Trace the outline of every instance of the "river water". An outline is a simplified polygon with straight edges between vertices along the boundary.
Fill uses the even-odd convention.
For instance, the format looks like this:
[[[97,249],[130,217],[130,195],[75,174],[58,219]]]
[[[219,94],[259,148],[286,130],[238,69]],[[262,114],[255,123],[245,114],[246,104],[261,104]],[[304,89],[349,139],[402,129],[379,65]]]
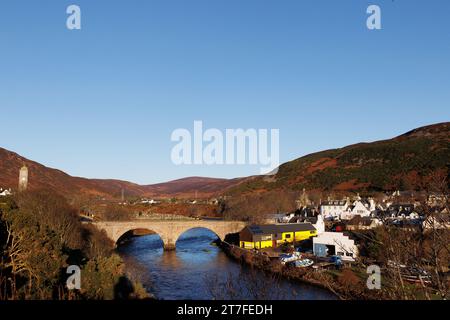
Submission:
[[[322,300],[335,299],[334,295],[325,290],[304,284],[291,283],[284,279],[277,279],[260,271],[250,269],[242,266],[224,254],[221,249],[211,243],[217,238],[211,231],[204,229],[191,229],[180,237],[176,244],[176,251],[164,252],[162,241],[158,235],[150,235],[133,238],[118,247],[118,252],[125,262],[127,275],[134,280],[140,281],[148,291],[159,299],[172,300],[248,299],[301,300]]]

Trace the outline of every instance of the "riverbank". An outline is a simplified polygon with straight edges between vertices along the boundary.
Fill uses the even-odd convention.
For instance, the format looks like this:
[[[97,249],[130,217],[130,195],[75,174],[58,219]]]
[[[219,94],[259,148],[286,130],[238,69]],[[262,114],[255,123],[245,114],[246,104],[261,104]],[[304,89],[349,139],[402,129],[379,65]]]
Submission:
[[[379,291],[372,291],[367,289],[366,283],[368,275],[363,273],[356,267],[347,267],[340,270],[334,270],[290,267],[282,264],[279,260],[271,259],[267,256],[257,252],[250,251],[228,243],[222,242],[220,246],[227,256],[251,267],[254,267],[266,272],[278,275],[291,281],[311,285],[332,292],[338,299],[345,300],[377,300],[382,299]]]

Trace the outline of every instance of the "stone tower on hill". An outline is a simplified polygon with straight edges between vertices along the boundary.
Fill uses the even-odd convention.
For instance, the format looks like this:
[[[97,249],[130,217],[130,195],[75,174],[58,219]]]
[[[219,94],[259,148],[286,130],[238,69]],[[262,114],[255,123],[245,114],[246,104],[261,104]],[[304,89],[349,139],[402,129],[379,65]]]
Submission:
[[[19,184],[18,188],[19,192],[22,192],[27,190],[28,184],[28,169],[25,164],[20,170],[19,177]]]

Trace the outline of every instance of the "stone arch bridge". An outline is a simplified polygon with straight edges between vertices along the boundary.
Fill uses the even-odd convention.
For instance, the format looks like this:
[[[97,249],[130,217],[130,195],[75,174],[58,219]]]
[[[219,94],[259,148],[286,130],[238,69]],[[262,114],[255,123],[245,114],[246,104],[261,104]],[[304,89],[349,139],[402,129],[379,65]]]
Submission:
[[[208,229],[213,232],[222,240],[224,240],[226,235],[239,232],[246,226],[246,222],[236,221],[206,220],[189,220],[185,221],[163,220],[159,221],[149,220],[137,220],[133,221],[114,221],[97,222],[91,223],[99,229],[105,231],[108,236],[116,243],[127,232],[139,229],[145,229],[157,233],[163,241],[165,250],[174,250],[176,242],[183,233],[191,229],[198,228],[203,228]]]

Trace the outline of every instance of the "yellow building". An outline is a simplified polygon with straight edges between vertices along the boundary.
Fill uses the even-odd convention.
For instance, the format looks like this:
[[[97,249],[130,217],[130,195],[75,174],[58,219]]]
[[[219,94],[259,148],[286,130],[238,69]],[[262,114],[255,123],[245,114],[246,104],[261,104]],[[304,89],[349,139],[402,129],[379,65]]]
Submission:
[[[317,236],[317,231],[313,225],[309,223],[293,223],[291,224],[281,224],[259,225],[254,225],[244,228],[240,233],[240,247],[248,249],[260,249],[273,247],[277,247],[285,243],[291,243],[303,241],[315,236]]]

